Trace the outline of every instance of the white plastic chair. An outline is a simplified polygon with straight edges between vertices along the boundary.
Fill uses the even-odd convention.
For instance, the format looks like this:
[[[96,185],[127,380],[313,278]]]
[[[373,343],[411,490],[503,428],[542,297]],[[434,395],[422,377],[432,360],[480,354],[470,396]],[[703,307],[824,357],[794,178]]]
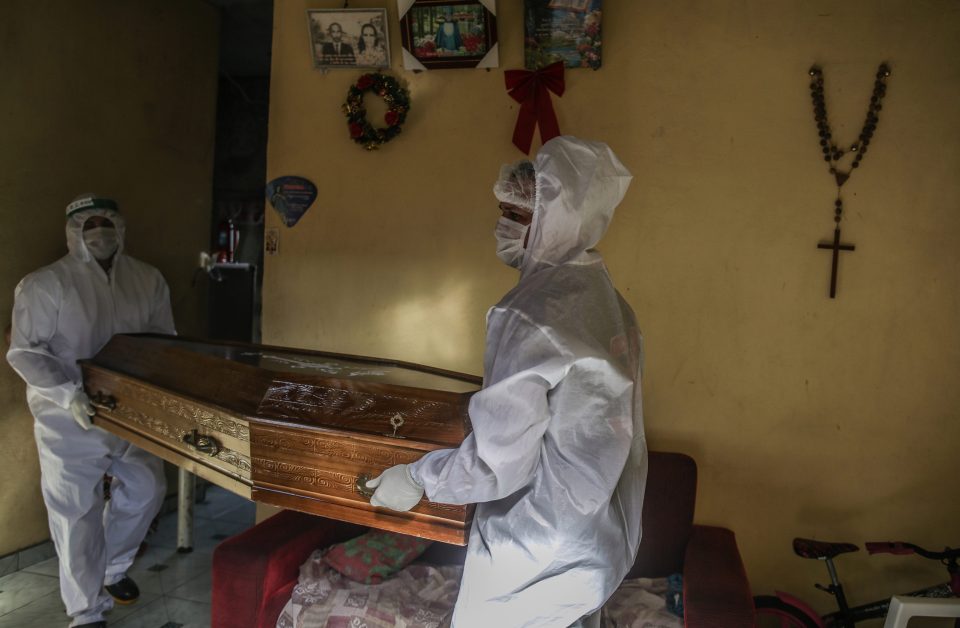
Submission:
[[[915,616],[936,617],[948,617],[960,618],[960,598],[927,598],[903,596],[896,595],[892,597],[884,628],[906,628],[910,618]]]

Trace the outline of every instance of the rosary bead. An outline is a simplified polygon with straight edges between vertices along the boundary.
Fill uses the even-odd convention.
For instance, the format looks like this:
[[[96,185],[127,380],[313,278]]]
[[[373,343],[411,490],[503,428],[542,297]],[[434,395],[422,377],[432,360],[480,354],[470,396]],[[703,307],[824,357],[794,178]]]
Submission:
[[[826,146],[827,143],[826,140],[822,140],[821,138],[820,143],[821,146]]]
[[[810,76],[815,76],[819,73],[820,69],[816,66],[812,66],[808,71]]]
[[[827,154],[824,158],[825,161],[829,162],[831,161],[831,157],[828,155]]]
[[[842,207],[842,199],[839,199],[839,198],[835,200],[835,205],[838,207]]]
[[[855,152],[858,151],[859,147],[857,144],[853,144],[852,146],[851,144],[850,150],[851,152]]]
[[[841,222],[841,216],[837,215],[834,220],[838,223]]]
[[[859,162],[855,160],[851,165],[853,168],[857,168],[859,166]]]
[[[842,208],[838,208],[840,207],[836,208],[835,213],[838,217],[842,215]]]

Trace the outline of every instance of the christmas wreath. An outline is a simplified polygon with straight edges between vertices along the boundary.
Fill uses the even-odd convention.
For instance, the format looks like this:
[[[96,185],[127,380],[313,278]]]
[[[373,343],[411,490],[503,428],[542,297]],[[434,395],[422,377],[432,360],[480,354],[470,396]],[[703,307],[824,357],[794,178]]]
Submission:
[[[375,150],[382,144],[392,139],[401,132],[401,126],[404,121],[410,105],[409,92],[405,89],[392,77],[378,73],[363,74],[350,88],[343,109],[348,121],[348,126],[351,138],[369,150]],[[363,103],[364,95],[369,90],[383,98],[388,108],[384,116],[386,127],[376,128],[366,118],[366,110]]]

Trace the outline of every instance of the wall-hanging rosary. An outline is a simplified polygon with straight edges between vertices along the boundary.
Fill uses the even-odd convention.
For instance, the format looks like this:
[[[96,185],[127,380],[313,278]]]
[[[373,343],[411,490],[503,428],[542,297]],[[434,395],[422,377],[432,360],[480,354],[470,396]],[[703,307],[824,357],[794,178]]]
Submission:
[[[849,146],[849,154],[855,155],[847,171],[841,171],[839,162],[847,153],[833,137],[827,117],[824,95],[824,82],[822,69],[815,65],[808,71],[811,78],[810,88],[822,151],[830,173],[834,178],[837,188],[834,213],[835,228],[833,241],[819,243],[817,249],[827,249],[832,251],[830,298],[835,298],[840,251],[855,251],[855,246],[851,244],[842,244],[840,240],[840,224],[843,214],[843,201],[841,195],[841,188],[859,166],[863,160],[877,127],[882,100],[886,92],[886,79],[892,74],[887,63],[882,63],[878,69],[865,121],[858,140]]]

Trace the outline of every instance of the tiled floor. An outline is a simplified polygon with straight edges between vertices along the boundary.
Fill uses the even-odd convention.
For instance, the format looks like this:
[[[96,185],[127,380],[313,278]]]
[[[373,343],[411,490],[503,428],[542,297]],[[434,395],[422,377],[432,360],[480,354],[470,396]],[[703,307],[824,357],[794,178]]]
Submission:
[[[137,582],[141,591],[140,600],[129,606],[117,606],[107,617],[108,626],[127,628],[197,628],[210,626],[211,565],[213,548],[224,539],[253,526],[256,508],[253,503],[212,485],[206,492],[205,501],[195,507],[194,552],[180,555],[176,551],[176,512],[160,517],[158,530],[147,538],[149,548],[135,563],[128,574]],[[69,623],[60,598],[57,559],[53,558],[0,578],[0,628],[65,628]]]

